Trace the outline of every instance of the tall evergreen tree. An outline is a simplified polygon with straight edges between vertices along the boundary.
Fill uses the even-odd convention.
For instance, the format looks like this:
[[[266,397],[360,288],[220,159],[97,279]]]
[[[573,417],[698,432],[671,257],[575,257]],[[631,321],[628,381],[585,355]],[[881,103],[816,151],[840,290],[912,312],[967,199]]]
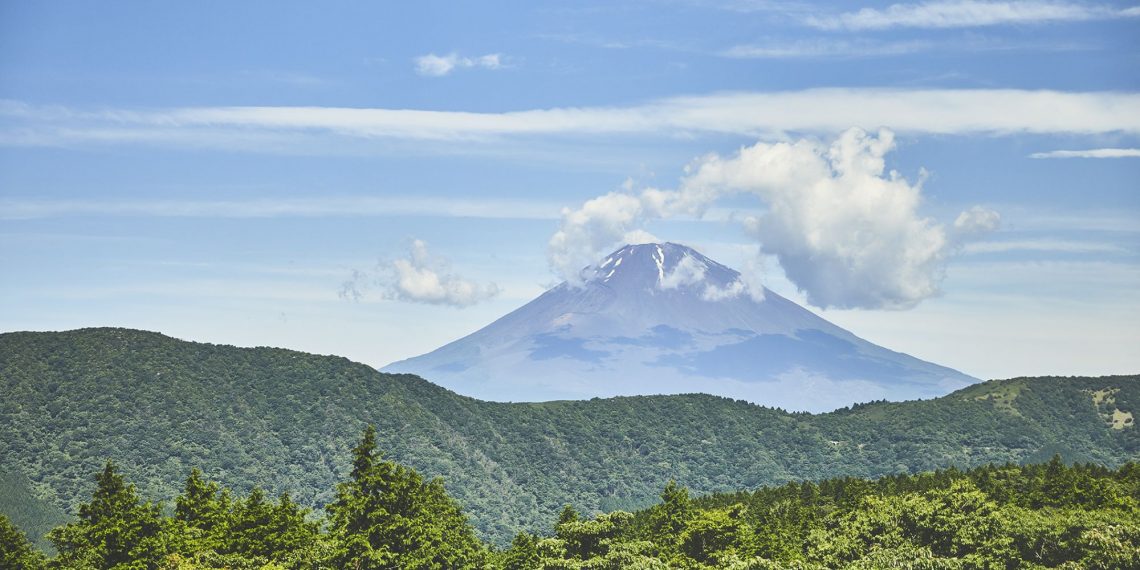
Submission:
[[[190,525],[210,531],[219,526],[224,524],[226,515],[219,485],[215,482],[206,480],[199,469],[193,468],[186,481],[183,492],[175,501],[175,518]]]
[[[274,529],[270,528],[273,515],[273,506],[265,500],[264,492],[259,487],[254,487],[245,499],[237,503],[231,515],[228,536],[226,551],[258,556],[269,556],[273,554],[269,544]]]
[[[189,553],[216,551],[223,547],[228,525],[230,502],[228,494],[222,491],[217,483],[205,480],[200,470],[194,468],[187,479],[183,493],[175,499],[175,521],[181,530],[180,535],[184,543],[181,549]]]
[[[684,529],[688,521],[692,516],[692,506],[687,488],[677,485],[676,480],[670,480],[660,495],[662,501],[653,518],[653,525],[658,534],[666,534],[679,535]]]
[[[503,552],[500,558],[500,565],[505,570],[529,570],[539,567],[540,558],[538,551],[538,544],[539,540],[536,536],[526,532],[520,532],[515,536],[509,549]]]
[[[570,504],[565,504],[560,513],[556,526],[572,522],[576,522],[580,519],[580,515],[576,509]]]
[[[349,480],[338,485],[336,501],[328,506],[329,525],[335,545],[334,563],[340,567],[365,570],[395,568],[458,568],[477,567],[483,563],[484,553],[469,524],[456,503],[447,496],[439,479],[425,483],[420,475],[413,470],[389,461],[382,460],[376,448],[374,427],[369,426],[364,432],[360,445],[353,449],[353,468]]]
[[[294,560],[298,561],[310,554],[315,543],[319,541],[319,525],[305,520],[308,511],[293,501],[287,493],[280,495],[276,504],[266,500],[263,490],[255,487],[247,498],[237,504],[231,516],[227,545],[227,552],[279,562]]]
[[[103,470],[96,478],[97,486],[90,502],[79,506],[79,520],[53,530],[49,536],[59,553],[58,561],[64,568],[87,568],[130,570],[156,568],[172,549],[164,521],[157,505],[142,502],[133,485],[126,483],[111,461],[107,461]]]

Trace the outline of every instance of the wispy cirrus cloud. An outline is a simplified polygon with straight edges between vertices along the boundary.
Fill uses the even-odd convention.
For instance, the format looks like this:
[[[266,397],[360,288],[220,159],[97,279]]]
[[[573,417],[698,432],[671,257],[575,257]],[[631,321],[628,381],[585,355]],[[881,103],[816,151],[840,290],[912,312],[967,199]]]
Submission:
[[[804,24],[823,30],[879,30],[891,28],[958,28],[1003,25],[1017,25],[1114,19],[1140,16],[1140,8],[1134,7],[1122,9],[1104,5],[1057,0],[1018,0],[1003,2],[994,2],[975,0],[936,0],[931,2],[893,4],[884,9],[868,8],[832,15],[811,14],[804,18]]]
[[[139,143],[236,149],[245,145],[257,152],[307,144],[325,153],[320,137],[335,137],[346,142],[368,140],[481,141],[509,137],[612,135],[637,136],[729,134],[753,137],[789,132],[832,134],[854,126],[872,129],[887,125],[899,133],[972,134],[1140,134],[1140,92],[1075,92],[1005,89],[929,89],[821,88],[793,91],[720,93],[663,99],[633,106],[536,109],[494,113],[375,108],[255,106],[85,110],[54,106],[36,106],[14,101],[0,102],[0,146],[26,146]]]
[[[620,50],[643,48],[658,49],[670,51],[686,51],[693,52],[697,51],[691,46],[684,45],[674,40],[669,40],[643,37],[631,38],[610,38],[591,33],[575,32],[571,33],[547,33],[535,34],[536,38],[569,44],[583,45],[596,48]]]
[[[1106,232],[1128,234],[1140,233],[1140,225],[1137,221],[1137,217],[1128,211],[1117,208],[1110,209],[1058,210],[1040,209],[1023,205],[998,204],[1002,211],[1007,214],[1008,226],[1018,230],[1044,232],[1055,235],[1059,232],[1092,232],[1101,233]]]
[[[102,200],[0,199],[0,218],[9,220],[53,218],[75,216],[130,216],[198,218],[248,218],[406,216],[456,217],[499,219],[557,219],[560,206],[553,202],[490,199],[470,200],[454,198],[345,196],[347,197],[231,200]]]
[[[1101,148],[1097,149],[1071,150],[1058,150],[1033,153],[1029,155],[1030,158],[1039,159],[1064,158],[1127,158],[1140,157],[1140,149],[1132,148]]]
[[[962,251],[967,254],[1019,252],[1076,253],[1108,253],[1119,254],[1128,253],[1128,249],[1120,245],[1112,243],[1049,239],[1034,239],[1030,240],[989,241],[964,244]]]
[[[775,41],[737,45],[722,51],[717,55],[737,59],[799,59],[832,58],[846,59],[866,57],[893,56],[909,54],[930,50],[934,45],[926,41],[906,41],[884,42],[863,39],[851,40],[824,38],[807,40]]]
[[[488,54],[480,56],[468,57],[453,52],[445,55],[437,55],[432,53],[414,58],[416,73],[423,76],[432,77],[440,77],[448,75],[457,69],[479,68],[493,70],[503,68],[502,55],[498,53]]]
[[[1083,42],[1039,41],[1012,40],[969,34],[951,38],[911,40],[883,40],[865,37],[855,38],[840,38],[832,36],[789,40],[771,39],[745,44],[740,44],[718,52],[718,56],[738,59],[851,59],[901,56],[934,52],[988,53],[993,52],[1067,52],[1086,51],[1097,49],[1094,43]]]

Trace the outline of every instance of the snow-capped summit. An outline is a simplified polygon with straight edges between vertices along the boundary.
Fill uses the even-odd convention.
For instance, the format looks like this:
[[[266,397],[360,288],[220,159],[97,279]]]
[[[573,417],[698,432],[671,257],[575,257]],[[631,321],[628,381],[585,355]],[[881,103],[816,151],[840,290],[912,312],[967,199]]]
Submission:
[[[977,380],[961,373],[874,345],[761,286],[748,283],[740,273],[678,243],[626,245],[582,272],[582,283],[562,283],[522,307],[478,331],[427,354],[388,365],[384,371],[414,373],[463,394],[498,401],[536,401],[624,395],[705,392],[791,409],[821,411],[857,402],[883,398],[897,400],[938,396]]]
[[[740,279],[739,273],[708,258],[688,247],[672,243],[627,245],[608,256],[595,267],[585,270],[592,273],[588,281],[604,283],[614,287],[657,287],[674,289],[691,286],[706,281],[711,285],[723,288],[729,287]]]

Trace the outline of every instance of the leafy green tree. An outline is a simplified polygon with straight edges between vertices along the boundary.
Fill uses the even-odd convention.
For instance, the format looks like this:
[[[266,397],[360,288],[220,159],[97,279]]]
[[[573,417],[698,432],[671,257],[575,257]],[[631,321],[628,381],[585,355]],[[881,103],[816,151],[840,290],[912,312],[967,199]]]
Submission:
[[[4,515],[0,513],[0,568],[7,570],[39,570],[45,567],[46,559],[42,553],[35,549],[24,533],[19,529]]]
[[[80,505],[78,521],[53,530],[48,536],[60,554],[54,563],[65,568],[90,568],[124,570],[157,568],[166,555],[172,551],[171,540],[158,506],[148,502],[143,503],[132,485],[126,483],[111,461],[107,461],[103,470],[96,478],[97,486],[90,502]]]
[[[667,566],[658,558],[659,553],[656,545],[649,541],[632,540],[631,525],[634,516],[621,510],[588,519],[579,518],[576,512],[568,507],[563,509],[562,522],[556,525],[554,537],[540,541],[536,545],[539,561],[535,567],[547,570],[585,570],[662,569]]]
[[[1081,533],[1078,542],[1084,554],[1080,562],[1080,566],[1092,570],[1104,570],[1130,568],[1140,568],[1140,525],[1135,517],[1131,521],[1094,527]]]
[[[946,489],[937,489],[925,493],[920,501],[927,507],[920,510],[917,516],[903,516],[912,542],[926,546],[936,555],[948,558],[960,558],[972,565],[983,566],[999,559],[1005,561],[1011,556],[1011,541],[1001,527],[1001,522],[997,515],[998,505],[992,501],[968,479],[954,480]]]
[[[426,482],[413,470],[380,458],[376,448],[374,427],[370,426],[364,431],[361,443],[353,450],[353,468],[348,481],[338,485],[336,501],[328,506],[329,524],[335,549],[334,562],[337,566],[364,570],[386,568],[463,568],[480,566],[485,558],[485,552],[458,506],[446,493],[440,480]]]
[[[747,525],[743,522],[744,506],[735,505],[730,508],[706,510],[689,521],[680,539],[681,551],[688,557],[700,563],[721,566],[720,562],[750,550],[747,539],[750,534]]]
[[[599,515],[593,519],[583,520],[573,520],[557,524],[555,536],[564,541],[568,557],[584,560],[603,555],[607,552],[612,543],[627,530],[632,519],[632,515],[621,511]]]
[[[995,566],[972,566],[959,559],[940,557],[931,552],[929,548],[905,545],[891,548],[871,550],[867,555],[843,567],[847,570],[880,570],[886,568],[906,570],[962,570],[968,568],[990,568]]]

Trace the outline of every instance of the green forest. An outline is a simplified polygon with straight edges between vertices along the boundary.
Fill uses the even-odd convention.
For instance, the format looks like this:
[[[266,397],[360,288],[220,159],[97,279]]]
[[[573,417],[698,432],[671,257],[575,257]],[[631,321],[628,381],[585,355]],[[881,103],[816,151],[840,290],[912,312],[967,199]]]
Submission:
[[[365,425],[376,425],[378,443],[388,457],[430,478],[443,477],[482,540],[505,547],[521,529],[537,533],[549,530],[552,514],[569,502],[587,516],[617,510],[635,512],[652,506],[671,479],[698,495],[840,477],[870,478],[990,464],[1046,462],[1057,452],[1068,462],[1091,462],[1113,468],[1140,459],[1140,434],[1130,420],[1140,401],[1140,378],[1133,376],[1093,378],[1025,378],[986,382],[935,400],[867,403],[825,414],[794,413],[708,395],[653,396],[521,404],[485,402],[463,397],[415,376],[385,374],[345,359],[270,348],[245,348],[188,342],[145,331],[105,328],[49,333],[0,334],[0,511],[35,538],[71,519],[96,488],[92,476],[111,458],[145,499],[170,503],[180,492],[193,467],[237,494],[248,495],[256,486],[272,497],[288,491],[292,501],[318,512],[336,500],[336,484],[352,469],[349,454]]]
[[[709,395],[650,396],[537,403],[494,403],[463,397],[415,376],[386,374],[342,358],[268,348],[244,348],[187,342],[145,331],[103,328],[56,333],[0,333],[0,534],[7,567],[110,568],[394,568],[627,568],[1136,567],[1139,435],[1132,417],[1140,398],[1140,376],[1019,378],[984,382],[933,400],[865,403],[823,414],[797,413]]]
[[[693,498],[688,490],[669,481],[652,507],[632,513],[619,510],[586,518],[570,504],[549,515],[553,527],[542,533],[519,532],[507,548],[481,543],[457,502],[448,496],[440,479],[425,480],[416,471],[386,459],[377,448],[375,429],[369,426],[351,453],[351,470],[320,518],[284,493],[273,499],[257,487],[244,497],[192,470],[172,506],[145,501],[110,461],[96,476],[93,496],[79,506],[77,520],[54,528],[48,536],[57,553],[49,560],[6,517],[0,516],[0,567],[7,569],[316,569],[320,568],[383,569],[470,568],[525,569],[727,568],[740,569],[911,568],[917,569],[1016,568],[1124,569],[1140,567],[1140,465],[1129,462],[1114,470],[1089,464],[1068,466],[1056,455],[1048,464],[987,466],[965,471],[954,469],[870,480],[846,477]]]

